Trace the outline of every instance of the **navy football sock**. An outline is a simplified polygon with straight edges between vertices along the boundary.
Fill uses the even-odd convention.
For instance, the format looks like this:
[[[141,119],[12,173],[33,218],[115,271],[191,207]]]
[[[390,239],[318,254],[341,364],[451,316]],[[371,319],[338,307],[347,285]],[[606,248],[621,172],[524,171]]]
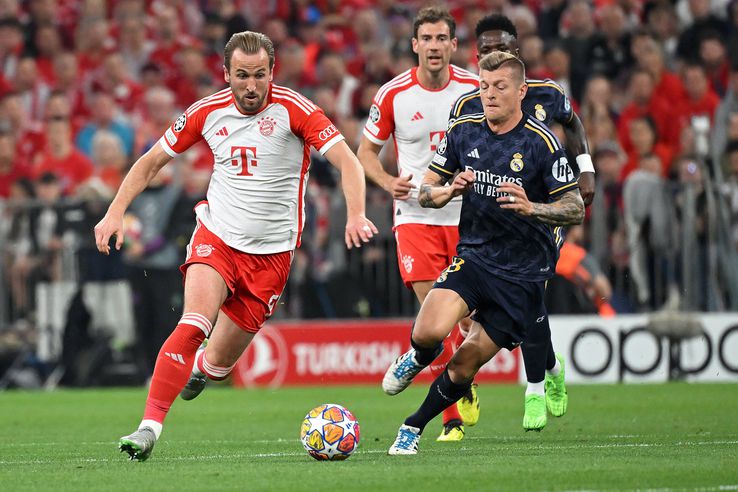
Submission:
[[[467,393],[472,383],[457,384],[452,382],[447,369],[442,374],[437,377],[430,387],[426,398],[418,410],[406,419],[404,423],[409,426],[419,428],[421,433],[426,425],[435,417],[440,414],[443,410],[456,402]]]
[[[415,359],[418,363],[424,366],[428,365],[436,359],[439,354],[443,351],[443,344],[441,343],[434,347],[428,348],[423,347],[419,345],[413,340],[411,335],[411,345],[416,352]]]
[[[544,321],[529,328],[525,342],[521,344],[522,354],[528,382],[535,383],[543,381],[545,377],[545,372],[546,368],[554,367],[555,361],[555,357],[551,341],[551,334],[547,315]]]

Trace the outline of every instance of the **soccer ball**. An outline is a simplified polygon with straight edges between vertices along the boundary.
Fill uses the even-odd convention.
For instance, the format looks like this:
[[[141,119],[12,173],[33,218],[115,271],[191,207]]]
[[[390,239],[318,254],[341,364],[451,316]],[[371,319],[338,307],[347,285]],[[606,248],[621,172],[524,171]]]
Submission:
[[[305,417],[301,425],[300,436],[301,441],[308,454],[317,460],[345,460],[355,451],[359,444],[360,434],[359,424],[351,412],[338,404],[324,404],[312,409]]]

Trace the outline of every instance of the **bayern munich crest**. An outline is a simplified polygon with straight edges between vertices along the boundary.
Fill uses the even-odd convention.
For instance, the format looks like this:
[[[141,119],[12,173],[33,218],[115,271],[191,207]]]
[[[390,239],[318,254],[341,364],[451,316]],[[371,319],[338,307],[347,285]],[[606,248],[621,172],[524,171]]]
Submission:
[[[184,112],[175,122],[173,126],[173,130],[176,132],[179,132],[185,127],[186,123],[186,115]]]
[[[212,245],[206,244],[201,244],[196,246],[195,251],[198,257],[206,257],[210,255],[214,249]]]
[[[267,116],[258,121],[260,133],[265,136],[269,136],[273,134],[276,125],[276,121],[272,118]]]

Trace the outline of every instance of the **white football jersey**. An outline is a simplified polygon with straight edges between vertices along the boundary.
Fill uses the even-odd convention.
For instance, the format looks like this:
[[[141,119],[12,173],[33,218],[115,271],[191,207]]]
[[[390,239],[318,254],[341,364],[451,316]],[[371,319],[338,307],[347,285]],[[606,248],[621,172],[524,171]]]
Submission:
[[[206,140],[214,155],[214,166],[207,194],[207,200],[196,207],[197,218],[211,231],[231,247],[251,254],[270,254],[292,250],[299,246],[304,220],[304,201],[310,161],[310,146],[315,147],[322,155],[344,138],[320,109],[309,100],[293,90],[272,84],[269,90],[267,107],[255,114],[242,114],[236,106],[230,87],[194,103],[173,124],[158,142],[172,158],[202,139]]]
[[[417,187],[411,190],[408,200],[395,200],[394,224],[416,223],[435,225],[458,225],[462,197],[455,198],[443,208],[437,209],[421,208],[418,202],[418,190],[438,146],[443,141],[451,109],[460,96],[478,87],[478,76],[450,64],[450,80],[445,87],[435,90],[424,88],[417,79],[417,66],[403,73],[381,87],[375,96],[363,134],[371,141],[378,145],[383,145],[389,137],[393,137],[397,151],[398,171],[401,176],[412,174],[412,182]]]

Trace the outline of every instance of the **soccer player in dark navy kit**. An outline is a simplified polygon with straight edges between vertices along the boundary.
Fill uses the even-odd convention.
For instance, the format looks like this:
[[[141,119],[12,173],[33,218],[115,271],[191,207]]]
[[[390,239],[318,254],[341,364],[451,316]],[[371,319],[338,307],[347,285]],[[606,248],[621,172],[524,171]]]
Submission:
[[[564,381],[564,356],[555,353],[549,335],[543,340],[544,331],[538,331],[521,345],[528,384],[526,391],[523,427],[527,430],[541,430],[547,423],[546,407],[552,415],[559,417],[566,413],[568,402]],[[552,80],[536,80],[526,79],[528,90],[522,102],[522,111],[549,127],[554,121],[562,124],[566,137],[568,150],[574,155],[579,174],[578,180],[580,191],[585,205],[589,205],[593,199],[595,186],[594,169],[588,149],[585,131],[579,117],[574,111],[568,98],[561,87]],[[503,15],[493,14],[481,19],[476,26],[477,50],[479,59],[493,51],[503,51],[519,56],[516,28],[510,19]],[[482,113],[483,109],[479,89],[463,94],[455,104],[451,113],[452,121],[465,115]],[[560,248],[564,241],[564,231],[560,226],[554,229],[558,244]]]
[[[579,117],[573,109],[569,100],[561,86],[551,79],[539,80],[527,79],[528,91],[522,103],[523,111],[548,126],[555,122],[561,124],[564,130],[568,149],[575,156],[576,169],[580,174],[578,179],[580,192],[586,206],[593,201],[595,190],[595,172],[589,150],[585,130]],[[516,28],[510,19],[504,15],[492,14],[483,18],[477,23],[475,31],[477,42],[477,55],[478,59],[494,51],[504,51],[519,57],[519,52]],[[482,105],[479,88],[461,96],[452,109],[451,118],[455,119],[464,115],[482,113]]]
[[[398,358],[391,367],[399,385],[407,387],[415,376],[436,357],[443,340],[459,320],[474,312],[470,333],[440,376],[432,383],[425,401],[401,426],[389,454],[417,454],[420,436],[427,423],[465,394],[478,370],[502,348],[513,349],[527,338],[528,332],[545,329],[547,316],[543,298],[545,281],[553,275],[558,253],[552,226],[579,224],[584,218],[584,205],[574,176],[559,141],[545,126],[522,111],[521,104],[527,89],[524,64],[513,54],[496,51],[480,59],[480,82],[483,113],[460,118],[450,125],[425,176],[419,192],[419,201],[424,207],[441,208],[456,196],[463,195],[459,233],[458,255],[439,277],[421,307],[411,337],[412,349]]]

